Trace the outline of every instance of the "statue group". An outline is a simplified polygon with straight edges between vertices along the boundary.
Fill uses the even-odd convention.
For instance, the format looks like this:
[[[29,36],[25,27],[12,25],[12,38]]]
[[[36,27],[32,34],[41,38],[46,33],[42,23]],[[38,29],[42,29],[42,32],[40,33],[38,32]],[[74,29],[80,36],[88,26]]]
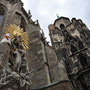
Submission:
[[[8,50],[4,53],[0,54],[0,59],[1,57],[0,62],[0,88],[1,88],[8,85],[12,82],[15,81],[19,82],[20,87],[30,86],[31,85],[32,71],[29,71],[29,69],[26,61],[26,57],[25,54],[26,56],[26,51],[23,47],[21,43],[22,42],[21,37],[19,34],[17,37],[17,35],[12,39],[11,40],[11,44],[7,43],[3,43],[6,44],[7,44],[9,48],[9,50]]]

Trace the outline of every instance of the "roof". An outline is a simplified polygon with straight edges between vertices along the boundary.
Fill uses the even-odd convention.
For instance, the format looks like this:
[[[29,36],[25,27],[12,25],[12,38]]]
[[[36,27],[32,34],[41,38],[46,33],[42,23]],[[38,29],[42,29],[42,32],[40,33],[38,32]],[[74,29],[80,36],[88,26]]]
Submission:
[[[57,19],[54,21],[54,27],[55,25],[55,24],[58,20],[62,19],[66,19],[70,21],[70,19],[66,17],[61,17]]]

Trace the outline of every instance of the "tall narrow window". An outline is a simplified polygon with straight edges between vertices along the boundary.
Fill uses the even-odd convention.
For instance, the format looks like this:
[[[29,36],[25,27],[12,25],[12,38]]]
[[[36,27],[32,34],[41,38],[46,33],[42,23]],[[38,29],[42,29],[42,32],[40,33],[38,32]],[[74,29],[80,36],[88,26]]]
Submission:
[[[74,53],[78,51],[76,47],[75,46],[71,44],[71,52]]]
[[[87,60],[86,55],[85,55],[82,53],[81,52],[78,56],[78,60],[79,59],[82,66],[84,68],[88,66],[88,64]]]
[[[80,40],[78,43],[78,46],[80,50],[84,48],[83,44]]]
[[[3,15],[0,15],[0,25],[2,23],[3,19]]]
[[[4,9],[2,8],[0,8],[0,24],[2,24],[4,15]]]
[[[24,31],[26,31],[26,22],[24,18],[22,16],[21,20],[21,24],[20,27],[23,28]]]
[[[2,31],[4,26],[5,16],[6,11],[7,13],[7,9],[4,5],[0,4],[0,37],[2,35]]]

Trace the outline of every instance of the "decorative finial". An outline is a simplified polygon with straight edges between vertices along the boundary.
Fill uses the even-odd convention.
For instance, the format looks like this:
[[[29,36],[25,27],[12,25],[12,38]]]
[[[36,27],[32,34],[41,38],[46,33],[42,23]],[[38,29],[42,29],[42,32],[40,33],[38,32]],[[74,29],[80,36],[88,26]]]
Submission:
[[[42,31],[42,35],[45,36],[43,29]]]
[[[56,13],[57,17],[58,19],[59,17],[58,13],[57,15]]]
[[[30,10],[28,10],[28,13],[30,19],[32,16]]]

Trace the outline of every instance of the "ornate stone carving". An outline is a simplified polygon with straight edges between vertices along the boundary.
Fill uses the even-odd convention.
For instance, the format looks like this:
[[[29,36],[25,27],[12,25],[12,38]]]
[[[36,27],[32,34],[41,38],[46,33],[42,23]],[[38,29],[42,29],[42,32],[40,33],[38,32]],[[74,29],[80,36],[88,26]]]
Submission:
[[[2,88],[4,86],[8,85],[8,84],[13,82],[11,81],[18,81],[20,85],[20,87],[23,87],[27,85],[28,86],[32,85],[31,84],[32,71],[29,71],[28,69],[28,65],[27,65],[25,56],[26,52],[22,46],[21,43],[21,39],[19,35],[18,37],[14,37],[11,42],[11,46],[9,43],[8,46],[10,47],[10,51],[6,52],[7,53],[2,53],[1,57],[3,57],[3,58],[0,65],[0,88]]]

